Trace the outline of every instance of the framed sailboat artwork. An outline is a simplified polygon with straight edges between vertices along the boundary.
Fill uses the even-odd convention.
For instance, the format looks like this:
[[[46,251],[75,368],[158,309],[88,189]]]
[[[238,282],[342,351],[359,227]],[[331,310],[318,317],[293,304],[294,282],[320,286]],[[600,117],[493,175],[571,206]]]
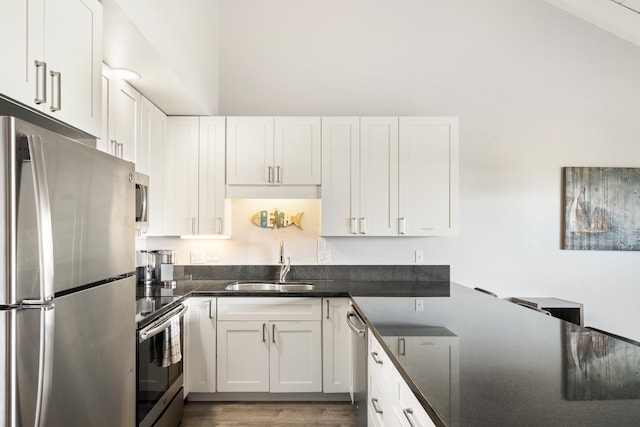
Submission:
[[[640,251],[640,168],[584,167],[564,167],[563,172],[563,208],[564,216],[562,249],[579,250]]]

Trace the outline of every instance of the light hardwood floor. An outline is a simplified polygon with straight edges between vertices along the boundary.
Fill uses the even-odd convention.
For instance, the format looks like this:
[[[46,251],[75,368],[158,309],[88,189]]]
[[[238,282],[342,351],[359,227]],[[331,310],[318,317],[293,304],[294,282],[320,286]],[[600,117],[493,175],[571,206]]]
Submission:
[[[356,414],[354,406],[349,403],[318,402],[190,402],[185,405],[181,427],[205,427],[213,426],[224,427],[253,426],[269,427],[316,426],[356,427]]]

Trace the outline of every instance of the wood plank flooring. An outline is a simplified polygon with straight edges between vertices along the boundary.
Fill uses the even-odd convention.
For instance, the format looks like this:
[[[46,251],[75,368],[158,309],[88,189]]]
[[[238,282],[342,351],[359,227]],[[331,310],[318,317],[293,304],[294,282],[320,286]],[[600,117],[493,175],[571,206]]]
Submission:
[[[313,426],[356,427],[356,416],[355,407],[347,402],[192,402],[188,402],[185,406],[181,427],[208,427],[213,426],[224,427],[253,426],[270,427]]]

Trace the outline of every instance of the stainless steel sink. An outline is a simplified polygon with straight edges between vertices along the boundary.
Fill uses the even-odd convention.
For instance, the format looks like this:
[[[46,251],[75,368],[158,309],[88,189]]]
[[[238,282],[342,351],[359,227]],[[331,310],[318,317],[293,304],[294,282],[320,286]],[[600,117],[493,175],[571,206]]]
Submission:
[[[284,283],[276,282],[234,282],[234,283],[227,285],[225,289],[232,291],[264,291],[283,292],[310,291],[314,289],[316,285],[305,282],[288,282]]]

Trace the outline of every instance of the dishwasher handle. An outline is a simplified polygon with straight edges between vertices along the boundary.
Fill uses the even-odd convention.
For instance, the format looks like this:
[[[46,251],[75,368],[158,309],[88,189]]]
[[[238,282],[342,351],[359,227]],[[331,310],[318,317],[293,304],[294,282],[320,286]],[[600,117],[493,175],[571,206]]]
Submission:
[[[158,334],[166,329],[170,327],[173,319],[177,317],[183,317],[188,308],[182,304],[180,306],[157,321],[141,330],[140,330],[138,334],[140,343]]]
[[[350,310],[347,314],[347,323],[350,328],[354,333],[360,337],[366,336],[365,335],[365,328],[361,329],[360,329],[352,322],[352,318],[355,317],[359,320],[362,325],[366,325],[365,323],[355,311],[356,310]]]

